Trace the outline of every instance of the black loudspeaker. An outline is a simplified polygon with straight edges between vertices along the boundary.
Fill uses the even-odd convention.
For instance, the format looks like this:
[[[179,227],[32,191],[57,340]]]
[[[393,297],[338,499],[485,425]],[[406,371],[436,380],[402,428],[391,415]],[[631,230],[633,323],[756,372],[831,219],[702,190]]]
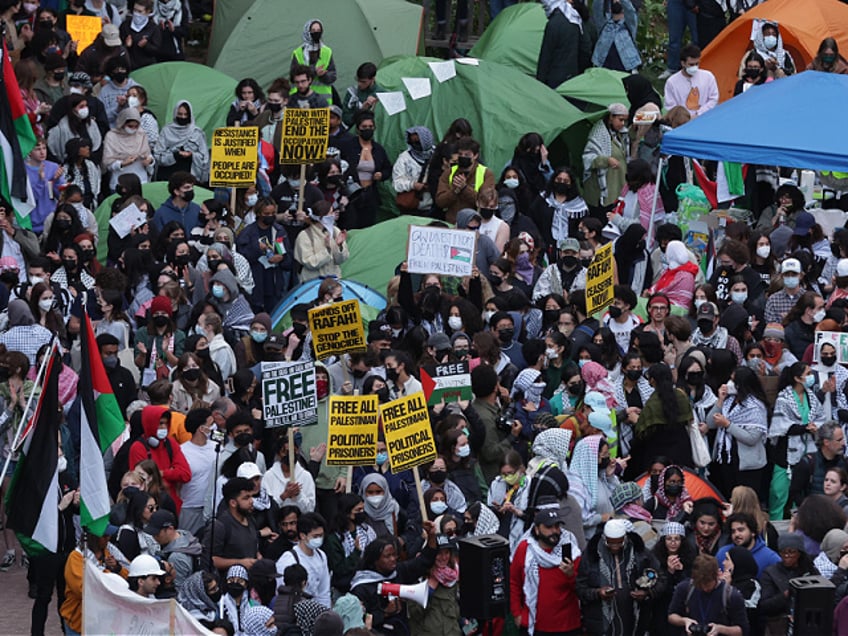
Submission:
[[[832,633],[835,587],[831,581],[821,576],[810,576],[791,579],[790,584],[794,594],[794,601],[791,621],[793,626],[792,631],[793,636],[818,636]]]
[[[508,540],[498,535],[484,535],[462,539],[459,543],[460,585],[460,608],[462,616],[482,620],[487,620],[498,617],[505,617],[509,611],[509,581],[510,553]]]

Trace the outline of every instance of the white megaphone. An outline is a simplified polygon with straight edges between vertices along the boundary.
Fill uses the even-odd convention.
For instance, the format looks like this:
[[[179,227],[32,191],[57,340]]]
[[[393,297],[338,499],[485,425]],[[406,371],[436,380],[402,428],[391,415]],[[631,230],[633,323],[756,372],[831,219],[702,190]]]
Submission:
[[[379,595],[388,597],[389,599],[398,598],[413,601],[422,607],[426,609],[429,597],[428,590],[428,585],[426,580],[414,585],[405,585],[390,583],[380,583],[377,590]]]

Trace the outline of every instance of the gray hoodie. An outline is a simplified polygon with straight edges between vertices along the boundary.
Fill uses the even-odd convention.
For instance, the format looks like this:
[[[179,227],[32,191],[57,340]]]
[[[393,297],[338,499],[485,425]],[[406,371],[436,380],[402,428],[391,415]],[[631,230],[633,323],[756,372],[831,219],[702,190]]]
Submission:
[[[177,537],[170,543],[162,548],[162,555],[175,569],[175,579],[174,584],[176,589],[180,590],[184,582],[195,570],[195,561],[199,559],[202,551],[202,546],[198,539],[186,530],[177,530]]]
[[[490,265],[494,263],[500,256],[498,249],[489,237],[478,233],[477,235],[475,263],[481,273],[488,276]],[[456,229],[467,229],[469,222],[476,216],[481,221],[483,220],[475,210],[468,208],[463,208],[457,212],[457,216]]]

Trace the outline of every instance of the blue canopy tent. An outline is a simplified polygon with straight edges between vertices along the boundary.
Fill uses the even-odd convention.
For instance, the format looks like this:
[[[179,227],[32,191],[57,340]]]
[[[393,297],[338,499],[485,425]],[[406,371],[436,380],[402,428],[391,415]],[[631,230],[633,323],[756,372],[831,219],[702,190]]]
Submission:
[[[318,278],[303,283],[288,293],[279,303],[271,316],[273,329],[278,330],[290,326],[289,314],[293,306],[302,303],[310,304],[315,301],[319,287],[324,279]],[[341,279],[340,281],[343,291],[344,300],[356,299],[360,301],[360,307],[366,322],[374,319],[379,311],[385,309],[387,302],[384,296],[377,291],[366,285],[351,279]]]
[[[830,171],[848,171],[848,134],[835,116],[840,104],[848,104],[848,76],[811,71],[806,71],[749,90],[663,136],[661,150],[665,155],[678,155],[716,160]]]

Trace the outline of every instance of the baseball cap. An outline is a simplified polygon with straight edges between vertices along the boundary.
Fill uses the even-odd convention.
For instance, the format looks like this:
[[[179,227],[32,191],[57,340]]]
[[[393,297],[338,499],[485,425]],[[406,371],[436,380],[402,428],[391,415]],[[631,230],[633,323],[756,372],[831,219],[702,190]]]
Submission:
[[[256,463],[250,462],[245,462],[240,464],[237,470],[237,477],[251,479],[258,476],[263,476],[259,468]]]
[[[711,302],[704,302],[698,309],[697,314],[697,318],[708,318],[712,319],[719,315],[719,312],[715,304]]]
[[[804,236],[808,235],[812,227],[816,224],[815,218],[810,212],[802,211],[798,213],[796,218],[795,227],[793,234],[797,236]]]
[[[438,351],[440,350],[451,349],[451,344],[450,340],[447,335],[441,332],[437,332],[430,336],[427,343],[429,347],[432,347]]]
[[[781,274],[791,272],[800,274],[802,270],[801,264],[799,260],[794,258],[786,258],[781,264]]]
[[[375,341],[384,340],[392,340],[392,329],[390,325],[383,321],[376,320],[370,322],[367,341],[370,343]]]
[[[145,554],[141,554],[134,558],[130,564],[128,577],[144,577],[154,575],[160,576],[166,573],[161,568],[158,561],[152,556]]]
[[[540,510],[534,515],[534,525],[543,525],[547,527],[554,527],[560,523],[560,518],[556,511],[550,509]]]
[[[340,106],[333,104],[335,105],[330,106],[330,113],[340,118],[342,117],[342,110]]]
[[[443,549],[458,550],[459,546],[458,542],[454,536],[443,534],[436,534],[436,549],[439,550]]]
[[[176,527],[177,525],[175,516],[169,511],[164,509],[155,511],[148,522],[144,527],[144,532],[152,536],[156,535],[163,529],[169,527]]]
[[[569,237],[560,241],[557,248],[561,251],[570,251],[579,252],[579,243],[577,239]]]
[[[608,415],[610,411],[607,404],[606,399],[600,392],[590,391],[584,396],[584,405],[588,406],[595,412]]]
[[[102,27],[101,34],[106,45],[110,47],[120,46],[121,42],[118,26],[111,24],[107,24]]]
[[[90,77],[86,72],[81,71],[77,71],[70,74],[69,77],[69,85],[79,84],[85,88],[92,88],[92,83]]]

